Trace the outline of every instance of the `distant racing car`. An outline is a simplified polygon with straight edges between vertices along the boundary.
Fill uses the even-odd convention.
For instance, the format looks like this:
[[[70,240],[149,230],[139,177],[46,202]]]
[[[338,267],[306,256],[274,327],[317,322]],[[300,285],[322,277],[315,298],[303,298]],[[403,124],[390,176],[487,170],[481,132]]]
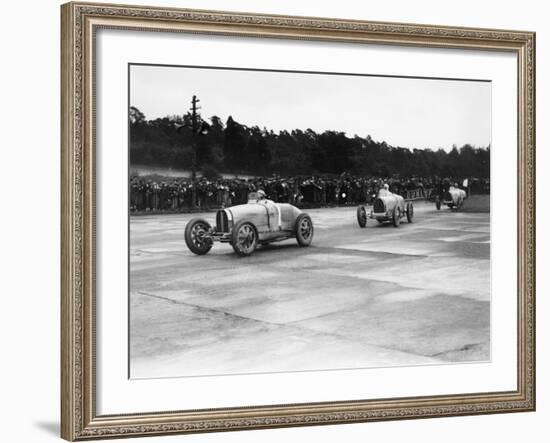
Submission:
[[[185,230],[185,240],[188,247],[194,254],[201,255],[209,252],[215,241],[231,244],[235,252],[241,256],[247,256],[253,253],[259,244],[265,244],[295,238],[300,246],[309,246],[312,242],[314,231],[313,223],[310,216],[291,204],[277,203],[267,199],[263,191],[249,193],[248,203],[218,210],[216,214],[216,225],[212,226],[205,220],[201,218],[194,218],[187,223]]]
[[[442,197],[437,196],[435,202],[437,211],[441,209],[442,204],[448,205],[447,206],[452,209],[458,209],[462,207],[464,201],[467,197],[466,191],[455,186],[450,186],[448,191],[444,192]]]
[[[402,196],[391,192],[386,188],[382,188],[378,193],[373,203],[373,209],[368,213],[365,205],[360,205],[357,209],[357,221],[361,228],[367,227],[367,218],[376,219],[378,223],[382,223],[390,221],[395,227],[399,226],[402,218],[406,217],[408,222],[412,223],[414,214],[414,210],[412,202],[406,202]]]

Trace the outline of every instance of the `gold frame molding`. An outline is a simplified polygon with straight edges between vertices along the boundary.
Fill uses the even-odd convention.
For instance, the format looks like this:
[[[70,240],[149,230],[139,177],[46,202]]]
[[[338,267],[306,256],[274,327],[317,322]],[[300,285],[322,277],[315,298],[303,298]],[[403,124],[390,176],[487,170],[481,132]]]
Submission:
[[[61,109],[62,170],[61,181],[61,351],[61,436],[70,441],[102,438],[219,431],[358,422],[525,411],[535,410],[535,34],[530,32],[373,22],[349,20],[118,5],[73,2],[61,6],[61,70],[62,86]],[[333,402],[120,415],[98,416],[95,409],[94,333],[95,329],[95,183],[94,160],[94,32],[100,28],[215,34],[245,36],[453,48],[511,52],[517,55],[518,67],[518,378],[516,391],[375,400]]]

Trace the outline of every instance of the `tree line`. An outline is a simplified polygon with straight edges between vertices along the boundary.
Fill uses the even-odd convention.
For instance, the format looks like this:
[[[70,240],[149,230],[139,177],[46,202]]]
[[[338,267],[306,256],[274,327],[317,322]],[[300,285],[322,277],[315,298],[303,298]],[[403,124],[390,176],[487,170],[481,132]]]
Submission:
[[[417,176],[430,177],[467,177],[490,178],[490,147],[477,147],[467,144],[460,147],[455,146],[448,152],[440,148],[436,150],[391,146],[384,141],[374,141],[370,135],[349,137],[345,133],[333,130],[318,133],[310,129],[283,130],[278,132],[256,126],[247,126],[229,117],[225,123],[215,115],[209,119],[209,129],[205,135],[193,134],[191,130],[191,115],[171,116],[149,120],[137,107],[130,107],[130,164],[183,169],[190,169],[194,159],[194,142],[196,146],[196,164],[198,169],[208,176],[215,176],[220,173],[259,175],[313,175],[350,173],[354,175],[388,177],[396,175],[403,177]],[[185,125],[178,132],[177,125]]]

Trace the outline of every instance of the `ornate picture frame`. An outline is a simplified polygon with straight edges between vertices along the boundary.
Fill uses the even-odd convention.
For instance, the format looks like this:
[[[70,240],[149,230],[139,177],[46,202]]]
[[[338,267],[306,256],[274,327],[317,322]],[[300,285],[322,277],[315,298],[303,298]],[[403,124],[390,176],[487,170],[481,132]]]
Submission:
[[[61,325],[61,436],[70,441],[104,438],[157,435],[298,426],[528,411],[535,410],[535,34],[531,32],[464,28],[427,25],[368,22],[351,20],[267,15],[72,2],[62,6],[62,57],[61,61],[62,91],[61,138],[62,142],[61,213],[62,264]],[[98,29],[136,30],[279,39],[390,45],[412,47],[484,50],[511,53],[517,56],[518,173],[517,252],[517,389],[511,391],[380,399],[352,400],[228,408],[136,413],[130,411],[117,415],[98,415],[96,411],[96,258],[97,240],[96,236],[95,101],[95,36]]]

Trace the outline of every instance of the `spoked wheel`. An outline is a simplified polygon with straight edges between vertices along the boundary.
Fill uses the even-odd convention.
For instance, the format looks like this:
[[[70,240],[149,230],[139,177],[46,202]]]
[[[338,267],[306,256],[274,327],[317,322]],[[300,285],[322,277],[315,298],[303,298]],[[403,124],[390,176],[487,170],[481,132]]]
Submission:
[[[414,210],[412,202],[408,202],[406,210],[407,221],[411,224],[413,220]]]
[[[314,231],[313,223],[309,215],[305,214],[300,214],[296,221],[296,239],[299,245],[304,247],[310,245],[313,237]]]
[[[392,222],[394,227],[398,227],[400,225],[401,213],[399,206],[394,209],[392,220]]]
[[[248,256],[254,252],[258,243],[258,235],[255,226],[249,222],[240,222],[234,227],[232,234],[232,241],[231,241],[234,251],[240,256]]]
[[[357,219],[358,223],[361,228],[365,228],[367,225],[367,215],[366,208],[363,206],[359,206],[357,209]]]
[[[212,239],[207,236],[211,232],[211,227],[209,223],[203,219],[196,218],[188,222],[185,229],[185,241],[189,249],[194,253],[198,255],[203,255],[209,252],[213,244]]]

